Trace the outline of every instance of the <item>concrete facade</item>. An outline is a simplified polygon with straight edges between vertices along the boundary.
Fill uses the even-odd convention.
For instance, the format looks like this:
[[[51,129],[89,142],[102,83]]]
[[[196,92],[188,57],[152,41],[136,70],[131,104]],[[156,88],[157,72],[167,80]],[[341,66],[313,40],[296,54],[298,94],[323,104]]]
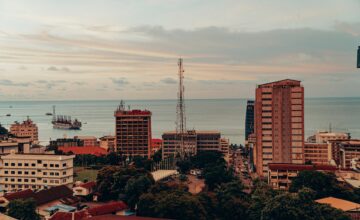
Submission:
[[[260,85],[256,88],[255,115],[255,124],[256,146],[254,154],[254,162],[256,166],[256,170],[259,176],[267,175],[268,163],[293,163],[300,164],[304,163],[304,88],[299,81],[287,79]]]

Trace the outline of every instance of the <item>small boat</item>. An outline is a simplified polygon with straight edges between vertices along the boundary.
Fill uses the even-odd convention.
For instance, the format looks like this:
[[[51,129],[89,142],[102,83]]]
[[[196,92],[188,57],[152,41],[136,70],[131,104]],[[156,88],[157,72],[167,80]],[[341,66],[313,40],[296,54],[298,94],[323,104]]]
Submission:
[[[7,117],[10,117],[12,115],[10,114],[6,114]]]
[[[44,115],[48,116],[52,116],[53,114],[49,112]]]

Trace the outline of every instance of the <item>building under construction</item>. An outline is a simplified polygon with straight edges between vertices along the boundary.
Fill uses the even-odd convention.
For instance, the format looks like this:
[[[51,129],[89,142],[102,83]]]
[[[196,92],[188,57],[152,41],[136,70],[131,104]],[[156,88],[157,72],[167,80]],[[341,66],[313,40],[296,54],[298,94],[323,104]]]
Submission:
[[[151,142],[152,138],[151,127],[151,117],[152,113],[147,110],[125,110],[124,104],[122,101],[118,108],[115,112],[114,115],[116,119],[116,128],[115,151],[119,152],[125,156],[135,156],[150,157],[151,151]]]

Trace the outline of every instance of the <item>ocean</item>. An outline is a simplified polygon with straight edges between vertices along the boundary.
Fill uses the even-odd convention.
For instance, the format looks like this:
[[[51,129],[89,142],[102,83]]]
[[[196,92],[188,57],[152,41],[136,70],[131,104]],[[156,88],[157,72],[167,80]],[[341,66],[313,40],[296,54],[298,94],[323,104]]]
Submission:
[[[46,144],[52,139],[67,137],[72,137],[75,135],[89,135],[99,137],[110,134],[114,134],[115,128],[114,110],[118,107],[119,101],[107,101],[103,100],[99,101],[0,101],[0,123],[7,128],[15,121],[23,121],[28,116],[39,126],[39,138],[42,144]],[[219,130],[223,136],[229,139],[231,143],[238,144],[243,144],[244,140],[244,134],[246,103],[246,99],[206,99],[201,100],[186,100],[187,129],[210,130]],[[350,132],[353,138],[360,138],[360,98],[307,98],[305,101],[305,129],[306,137],[319,130],[328,130],[331,122],[332,131],[337,131]],[[175,129],[176,111],[176,100],[130,100],[125,102],[126,105],[130,105],[132,109],[146,109],[152,111],[152,129],[154,138],[160,138],[163,132]],[[52,116],[46,116],[46,112],[52,112],[52,105],[56,105],[56,113],[60,115],[69,115],[73,118],[77,118],[83,122],[83,126],[81,130],[61,130],[53,129],[51,124]],[[12,114],[8,118],[6,114]]]

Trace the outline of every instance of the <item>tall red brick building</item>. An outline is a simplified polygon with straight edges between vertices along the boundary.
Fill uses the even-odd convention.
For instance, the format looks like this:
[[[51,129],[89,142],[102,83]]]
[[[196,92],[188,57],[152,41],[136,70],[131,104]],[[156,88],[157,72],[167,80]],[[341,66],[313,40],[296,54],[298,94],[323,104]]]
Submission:
[[[254,162],[256,167],[257,173],[261,176],[267,175],[268,163],[294,163],[299,164],[304,163],[304,89],[300,81],[294,80],[286,79],[278,81],[259,85],[256,90],[255,113],[255,124],[256,146],[254,153]]]
[[[124,106],[120,105],[118,109],[115,112],[116,123],[115,140],[115,151],[121,153],[126,156],[135,156],[150,157],[151,153],[151,142],[152,138],[151,125],[151,117],[152,113],[147,110],[125,110]]]

